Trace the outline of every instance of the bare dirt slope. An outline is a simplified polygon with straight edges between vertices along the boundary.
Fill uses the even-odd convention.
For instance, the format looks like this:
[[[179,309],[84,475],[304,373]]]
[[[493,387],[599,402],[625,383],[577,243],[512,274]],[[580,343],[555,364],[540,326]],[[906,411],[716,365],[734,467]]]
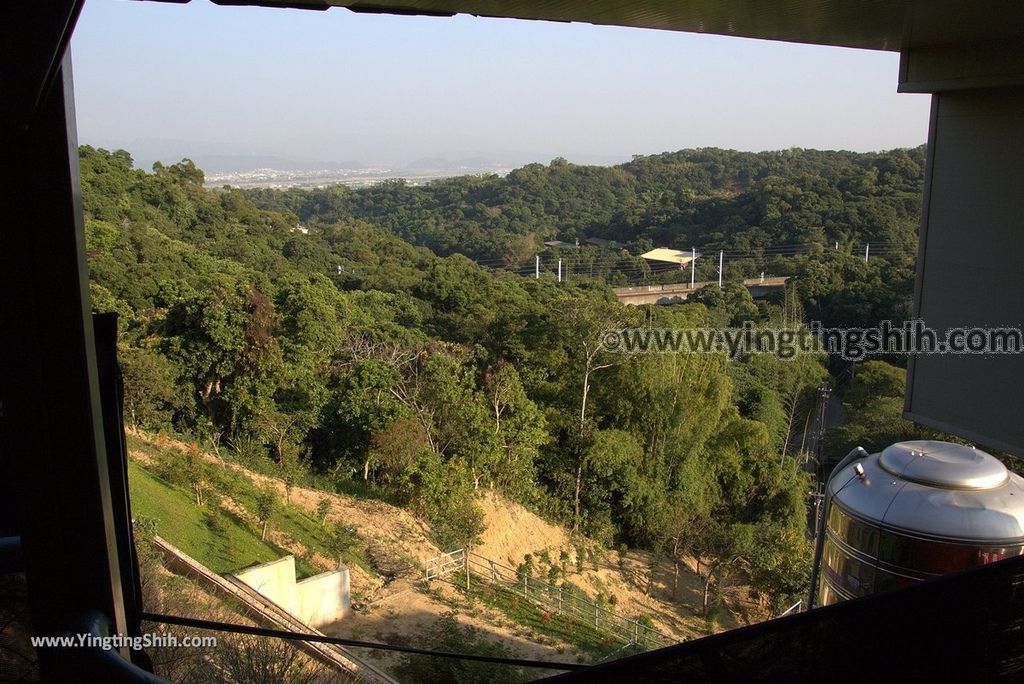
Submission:
[[[656,628],[668,635],[683,639],[706,635],[706,621],[697,618],[703,597],[703,584],[695,570],[697,561],[688,557],[680,570],[676,584],[673,580],[674,570],[668,562],[660,561],[654,563],[650,552],[631,550],[622,558],[618,552],[605,549],[585,538],[578,538],[575,544],[566,528],[549,522],[520,505],[488,491],[479,500],[485,514],[486,529],[475,552],[514,568],[523,562],[527,553],[536,558],[545,551],[555,565],[566,555],[567,580],[584,589],[592,596],[600,594],[617,597],[616,611],[633,619],[643,614],[652,619]],[[729,629],[767,619],[745,586],[731,586],[725,590],[724,611],[718,615],[716,630]],[[576,556],[582,550],[584,557],[581,571]]]
[[[555,558],[559,558],[557,551],[563,549],[571,553],[573,549],[568,531],[563,527],[552,524],[518,504],[504,499],[493,492],[487,492],[478,500],[484,512],[485,531],[481,536],[481,543],[473,549],[479,554],[513,567],[522,562],[525,555],[547,549],[556,550]]]

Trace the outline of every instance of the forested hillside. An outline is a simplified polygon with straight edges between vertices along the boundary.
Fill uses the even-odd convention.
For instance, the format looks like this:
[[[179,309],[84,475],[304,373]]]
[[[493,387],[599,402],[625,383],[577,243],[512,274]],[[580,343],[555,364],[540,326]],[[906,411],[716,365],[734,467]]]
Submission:
[[[640,157],[618,167],[577,166],[558,158],[548,165],[532,164],[502,176],[449,178],[416,188],[397,180],[354,191],[341,185],[315,190],[247,190],[263,208],[289,209],[305,222],[331,223],[348,217],[369,220],[412,243],[427,246],[439,254],[462,253],[475,258],[516,260],[544,240],[595,237],[621,241],[637,254],[653,246],[736,250],[811,242],[864,240],[910,245],[915,230],[920,201],[924,148],[876,154],[798,150],[756,153],[703,149]]]
[[[506,177],[461,177],[415,187],[392,182],[365,189],[254,191],[203,188],[203,173],[188,161],[146,172],[133,168],[129,154],[84,147],[80,150],[93,307],[120,313],[128,421],[141,428],[185,433],[241,460],[273,468],[288,483],[313,477],[335,489],[388,499],[431,521],[439,546],[461,546],[481,533],[476,495],[490,488],[608,544],[639,545],[676,558],[689,554],[714,559],[705,572],[725,575],[742,564],[755,587],[780,601],[800,591],[805,580],[805,477],[799,466],[813,390],[828,378],[824,359],[806,354],[788,362],[764,354],[734,361],[712,354],[615,355],[597,347],[598,332],[631,324],[678,328],[753,322],[778,327],[815,319],[830,325],[860,325],[907,316],[924,150],[869,155],[801,150],[756,154],[703,149],[641,158],[619,167],[580,167],[559,160],[515,170]],[[705,291],[694,303],[672,307],[624,308],[607,287],[632,275],[638,253],[653,246],[686,247],[735,253],[728,279],[761,270],[793,276],[794,285],[780,301],[754,303],[741,285]],[[622,250],[581,247],[574,258],[599,265],[591,278],[580,268],[569,282],[518,277],[511,266],[531,260],[543,240],[603,237],[626,243]],[[866,264],[857,247],[867,240],[882,246]]]

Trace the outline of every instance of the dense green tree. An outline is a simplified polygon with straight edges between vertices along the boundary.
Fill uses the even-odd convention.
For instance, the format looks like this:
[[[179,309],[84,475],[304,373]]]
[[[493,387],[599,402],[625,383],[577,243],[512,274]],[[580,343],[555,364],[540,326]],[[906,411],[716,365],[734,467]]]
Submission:
[[[535,480],[535,463],[540,454],[540,447],[549,441],[544,415],[533,401],[527,396],[515,367],[505,362],[499,362],[485,373],[482,390],[489,409],[488,417],[493,419],[494,439],[497,453],[490,472],[491,483],[507,494],[521,501],[532,502],[538,495]]]
[[[903,395],[905,371],[882,361],[873,360],[857,364],[854,370],[854,377],[842,398],[848,413],[846,421],[829,432],[826,437],[826,458],[834,462],[839,460],[855,446],[862,446],[870,453],[877,452],[893,443],[910,439],[936,439],[944,437],[938,432],[915,424],[903,418]]]
[[[164,350],[176,364],[189,384],[196,389],[198,408],[214,424],[232,432],[257,431],[262,418],[273,409],[272,399],[281,365],[280,348],[274,333],[277,317],[270,299],[251,284],[218,279],[212,282],[207,290],[183,298],[169,309],[164,325]]]
[[[123,376],[125,416],[132,427],[139,427],[147,429],[158,429],[170,426],[174,413],[181,401],[180,390],[177,381],[177,372],[173,364],[160,354],[148,349],[136,347],[126,347],[119,350],[119,359]]]
[[[642,545],[681,563],[686,553],[700,558],[711,612],[716,588],[739,568],[770,601],[780,602],[800,591],[806,483],[797,466],[816,386],[827,380],[823,359],[806,354],[787,361],[763,353],[732,359],[717,353],[621,354],[602,348],[599,333],[628,326],[677,329],[744,325],[791,330],[808,320],[849,328],[907,316],[924,149],[865,154],[797,149],[753,154],[707,148],[648,156],[611,168],[575,165],[560,159],[495,176],[449,178],[418,186],[392,181],[371,187],[270,190],[207,189],[202,172],[189,160],[141,172],[126,153],[83,147],[80,154],[93,307],[121,314],[123,358],[132,421],[149,428],[170,426],[217,448],[222,438],[241,458],[271,457],[290,489],[306,467],[403,504],[430,521],[441,546],[471,545],[481,530],[480,491],[494,488],[609,543]],[[830,452],[913,434],[899,416],[899,370],[863,362],[845,396],[851,420],[830,436]],[[726,253],[726,288],[709,287],[676,307],[622,307],[608,284],[678,282],[689,272],[653,269],[638,254],[656,246]],[[793,276],[784,293],[756,303],[739,280],[765,272]],[[541,256],[546,266],[560,259],[568,282],[522,276],[544,240],[565,240]],[[716,259],[698,258],[697,279],[717,279]],[[594,236],[626,245],[587,243]],[[865,264],[864,242],[876,245]]]
[[[368,481],[377,462],[370,447],[373,436],[397,420],[410,415],[409,409],[394,394],[401,377],[401,370],[383,360],[368,358],[357,362],[342,376],[329,399],[324,406],[312,436],[314,463],[322,469],[337,469],[346,463],[351,464],[351,470],[360,472],[363,480]]]
[[[430,449],[425,429],[420,421],[410,417],[404,417],[393,421],[389,425],[373,434],[367,453],[366,468],[363,479],[367,479],[368,469],[371,464],[380,472],[378,480],[387,485],[398,481],[404,478],[417,459]]]

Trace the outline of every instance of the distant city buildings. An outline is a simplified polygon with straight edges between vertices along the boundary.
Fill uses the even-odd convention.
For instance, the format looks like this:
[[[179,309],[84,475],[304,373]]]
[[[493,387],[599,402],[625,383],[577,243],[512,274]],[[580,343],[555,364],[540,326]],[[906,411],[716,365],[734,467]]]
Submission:
[[[242,188],[252,188],[323,187],[333,185],[344,185],[352,187],[370,186],[389,180],[403,180],[410,185],[421,185],[434,180],[477,173],[505,176],[511,169],[470,169],[460,168],[452,170],[440,169],[419,169],[380,167],[365,167],[350,169],[285,170],[269,168],[206,174],[205,185],[209,187],[219,187],[226,185]]]

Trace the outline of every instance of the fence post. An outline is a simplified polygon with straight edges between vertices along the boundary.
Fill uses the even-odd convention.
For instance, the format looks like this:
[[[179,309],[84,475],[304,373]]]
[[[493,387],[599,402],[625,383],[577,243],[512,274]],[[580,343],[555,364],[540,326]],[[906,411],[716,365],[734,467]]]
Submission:
[[[466,576],[466,591],[468,595],[470,588],[470,572],[468,550],[464,549],[463,551],[464,557],[464,568]]]
[[[528,575],[524,574],[524,597],[528,598]]]
[[[559,587],[558,604],[558,610],[561,614],[562,610],[562,587]]]
[[[639,625],[638,621],[634,621],[635,629],[634,643],[638,645],[639,645]]]
[[[600,607],[595,604],[594,609],[595,607],[595,614],[594,612],[595,618],[595,627],[598,627],[599,615],[599,608]]]

